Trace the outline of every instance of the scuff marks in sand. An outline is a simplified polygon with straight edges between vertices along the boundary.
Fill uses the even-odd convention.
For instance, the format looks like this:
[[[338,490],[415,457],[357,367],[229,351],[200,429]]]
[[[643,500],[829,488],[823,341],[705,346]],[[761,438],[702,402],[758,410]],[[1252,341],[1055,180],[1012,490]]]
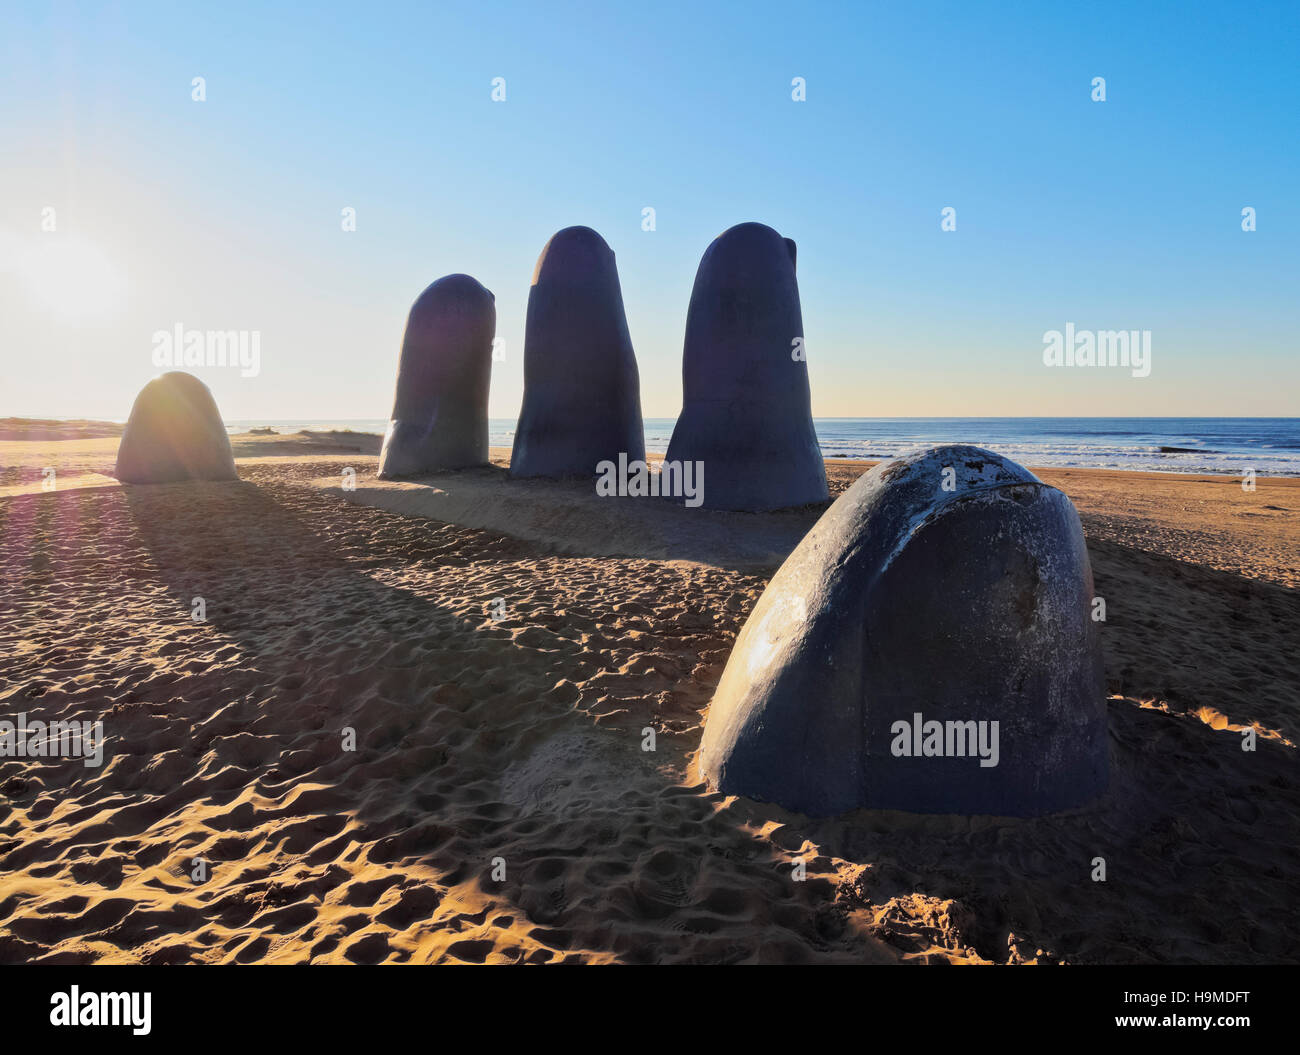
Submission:
[[[1254,757],[1239,751],[1240,735],[1138,705],[1146,697],[1260,722],[1294,740],[1300,672],[1276,646],[1300,626],[1292,590],[1231,576],[1125,548],[1109,541],[1092,555],[1118,633],[1108,639],[1114,787],[1096,809],[1029,822],[862,812],[824,823],[710,792],[687,777],[704,713],[736,633],[764,586],[762,577],[684,561],[560,556],[502,536],[351,505],[304,485],[337,469],[333,462],[279,460],[243,464],[244,483],[31,494],[0,500],[0,709],[47,718],[103,718],[113,757],[100,771],[68,762],[0,761],[0,960],[80,962],[846,962],[881,961],[1269,962],[1297,958],[1300,809],[1293,748],[1264,736]],[[1094,855],[1112,862],[1106,885],[1087,878]],[[1213,614],[1170,630],[1170,618],[1199,608]],[[205,597],[207,623],[190,619],[193,597]],[[645,728],[655,729],[656,752],[642,751]]]

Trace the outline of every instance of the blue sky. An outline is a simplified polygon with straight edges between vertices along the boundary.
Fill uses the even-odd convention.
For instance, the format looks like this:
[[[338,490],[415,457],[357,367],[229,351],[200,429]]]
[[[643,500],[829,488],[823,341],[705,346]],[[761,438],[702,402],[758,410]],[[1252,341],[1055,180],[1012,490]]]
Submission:
[[[448,272],[469,272],[495,292],[506,360],[494,365],[491,415],[514,417],[521,401],[524,312],[533,265],[548,236],[571,223],[597,228],[616,252],[648,417],[678,413],[684,316],[698,259],[711,239],[731,224],[758,219],[796,241],[814,409],[819,416],[988,415],[1294,415],[1300,404],[1300,5],[1162,4],[820,4],[546,5],[483,3],[282,6],[6,4],[0,19],[0,135],[7,151],[0,177],[0,414],[124,418],[137,389],[154,374],[151,334],[175,327],[261,332],[261,373],[199,368],[227,418],[386,418],[405,313],[425,285]],[[1041,362],[1044,330],[1150,329],[1153,371],[1047,369]],[[342,208],[357,209],[357,231],[340,230]],[[1240,230],[1244,206],[1256,208],[1258,230]],[[957,231],[940,231],[940,211],[955,208]],[[492,78],[506,78],[506,102],[491,101]],[[793,77],[806,78],[807,101],[791,100]],[[205,77],[207,101],[191,100],[193,77]],[[641,231],[644,206],[656,209],[657,230]],[[1089,97],[1096,76],[1106,78],[1106,102]],[[56,209],[57,230],[40,230],[45,208]]]

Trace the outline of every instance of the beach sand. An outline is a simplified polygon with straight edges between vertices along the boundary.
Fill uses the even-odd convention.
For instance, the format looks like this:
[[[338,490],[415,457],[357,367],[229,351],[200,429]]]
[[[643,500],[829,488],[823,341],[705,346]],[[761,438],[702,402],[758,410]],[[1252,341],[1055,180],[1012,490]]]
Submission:
[[[662,962],[1269,963],[1300,960],[1300,647],[1300,480],[1261,479],[1252,494],[1231,478],[1041,469],[1079,507],[1107,620],[1104,626],[1112,759],[1110,792],[1088,808],[1034,820],[861,811],[824,821],[708,791],[692,767],[708,705],[735,637],[771,574],[821,508],[751,516],[683,509],[652,499],[595,499],[589,485],[505,480],[506,452],[494,450],[494,467],[392,485],[374,480],[378,437],[353,434],[233,438],[242,482],[123,488],[110,477],[118,439],[95,422],[69,429],[4,422],[0,453],[0,718],[104,720],[107,761],[0,759],[0,962]],[[868,463],[828,461],[832,497],[842,492]],[[1242,728],[1257,729],[1257,751],[1242,751]],[[1094,859],[1105,858],[1106,881],[1093,882]],[[356,470],[356,490],[342,489],[344,468]],[[207,622],[190,618],[200,596]]]

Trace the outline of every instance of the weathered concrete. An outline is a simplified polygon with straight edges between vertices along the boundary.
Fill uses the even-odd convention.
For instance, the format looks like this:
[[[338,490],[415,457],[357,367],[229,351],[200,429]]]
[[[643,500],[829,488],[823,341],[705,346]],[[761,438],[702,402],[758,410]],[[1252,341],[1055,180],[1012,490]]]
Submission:
[[[818,816],[864,807],[972,814],[1034,815],[1087,803],[1105,789],[1108,769],[1107,723],[1098,625],[1091,619],[1092,575],[1079,519],[1067,496],[996,454],[969,446],[941,446],[883,463],[861,478],[831,506],[771,581],[738,638],[709,711],[699,762],[702,775],[722,791],[757,798]],[[899,757],[894,749],[917,746],[910,732],[901,742],[895,722],[911,724],[918,713],[924,722],[952,723],[998,723],[998,764],[982,767],[973,745],[967,757]]]
[[[706,249],[697,272],[688,311],[683,358],[683,410],[676,423],[666,459],[703,461],[707,471],[703,505],[713,509],[761,511],[826,501],[828,494],[824,465],[812,420],[807,364],[794,344],[804,336],[795,265],[795,243],[760,223],[744,223],[726,230]]]
[[[409,314],[401,351],[392,418],[383,442],[378,470],[381,479],[487,464],[488,458],[488,400],[496,319],[494,295],[469,275],[453,274],[435,281],[418,297]]]
[[[629,460],[644,460],[644,441],[637,366],[626,319],[614,253],[597,232],[586,227],[568,227],[556,233],[545,246],[537,262],[528,302],[524,356],[525,390],[512,453],[510,474],[517,477],[594,476],[598,463],[627,453]]]
[[[168,372],[146,383],[134,402],[118,448],[114,475],[123,483],[141,484],[173,482],[187,479],[234,480],[238,478],[228,434],[210,391],[197,377],[185,372]]]

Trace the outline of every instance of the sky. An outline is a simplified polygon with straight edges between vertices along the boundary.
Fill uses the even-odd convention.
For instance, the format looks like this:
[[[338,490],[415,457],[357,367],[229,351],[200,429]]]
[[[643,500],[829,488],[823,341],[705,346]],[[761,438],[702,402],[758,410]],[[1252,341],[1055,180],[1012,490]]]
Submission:
[[[673,417],[680,411],[682,338],[695,269],[710,240],[735,223],[760,220],[794,240],[815,416],[1300,415],[1300,4],[1174,4],[564,3],[38,4],[6,0],[0,21],[0,416],[125,418],[137,390],[157,373],[155,333],[181,328],[257,333],[260,368],[197,367],[227,420],[382,419],[389,415],[405,315],[423,287],[447,273],[469,272],[495,293],[503,361],[494,363],[489,415],[514,418],[522,400],[525,309],[536,256],[558,228],[593,226],[615,250],[647,417]],[[1044,365],[1044,333],[1075,329],[1151,331],[1151,372]],[[943,209],[954,209],[956,230],[942,230]],[[1244,208],[1254,209],[1256,230],[1242,230]]]

